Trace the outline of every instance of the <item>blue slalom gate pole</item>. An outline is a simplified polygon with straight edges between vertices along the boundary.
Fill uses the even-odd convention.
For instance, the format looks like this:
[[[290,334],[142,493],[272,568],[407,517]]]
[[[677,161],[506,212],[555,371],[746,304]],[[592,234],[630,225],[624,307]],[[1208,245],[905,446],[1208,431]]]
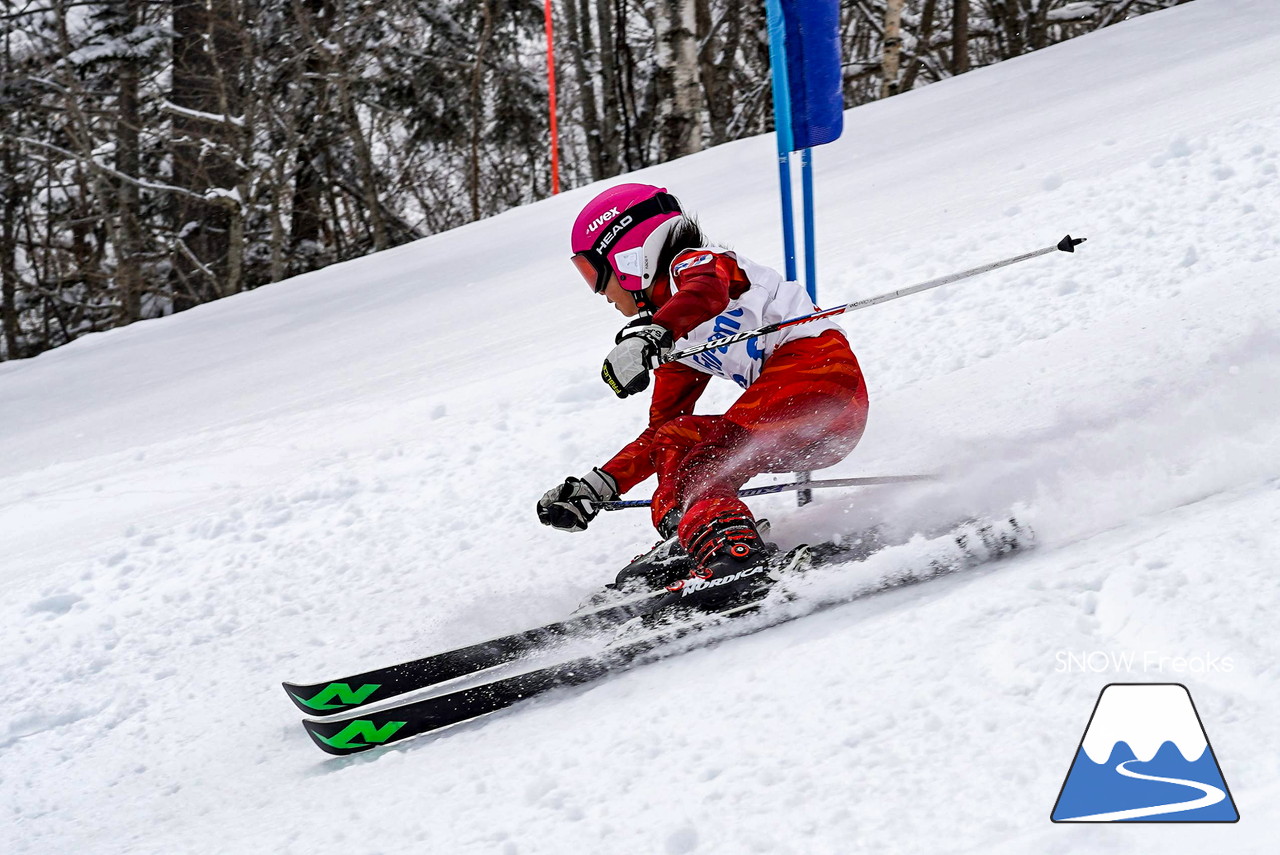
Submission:
[[[814,185],[812,147],[835,141],[843,129],[843,98],[839,0],[765,0],[770,42],[771,76],[779,173],[786,281],[797,282],[791,152],[799,151],[805,264],[805,287],[811,301],[817,306]],[[801,506],[812,498],[808,490],[799,491]],[[809,473],[798,473],[801,481],[809,480]]]
[[[806,148],[801,151],[802,194],[806,289],[810,298],[816,306],[817,300],[814,200],[814,191],[812,161],[812,149]]]
[[[779,0],[766,0],[767,15],[770,43],[772,90],[774,109],[776,146],[779,172],[785,264],[785,276],[788,281],[796,281],[796,260],[793,215],[793,199],[791,179],[790,156],[793,141],[792,137],[790,95],[786,58],[785,37],[785,24]]]
[[[785,266],[785,278],[789,283],[797,280],[797,272],[793,216],[794,209],[790,155],[794,145],[786,44],[786,29],[780,0],[766,0],[770,48],[772,87],[780,189]],[[802,155],[802,192],[805,211],[805,241],[807,289],[811,298],[816,301],[816,286],[812,273],[813,255],[810,232],[812,213],[812,179],[807,147]],[[802,506],[810,502],[813,494],[807,489],[800,489],[797,494],[798,504]],[[798,472],[797,477],[802,481],[808,481],[812,474],[808,472]]]

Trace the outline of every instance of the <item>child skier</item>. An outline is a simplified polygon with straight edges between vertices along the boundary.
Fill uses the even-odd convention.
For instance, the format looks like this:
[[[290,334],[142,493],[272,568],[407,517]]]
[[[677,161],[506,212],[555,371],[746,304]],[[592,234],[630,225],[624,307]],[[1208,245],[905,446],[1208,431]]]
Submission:
[[[654,474],[659,476],[652,503],[652,521],[664,539],[675,536],[693,562],[692,585],[682,580],[650,579],[659,585],[672,581],[670,599],[698,608],[715,608],[767,586],[769,561],[778,549],[763,542],[751,511],[737,497],[737,491],[756,473],[806,471],[830,466],[845,458],[860,440],[866,421],[869,400],[860,367],[839,325],[821,319],[667,363],[669,352],[817,310],[802,287],[736,252],[711,244],[665,188],[625,183],[600,193],[577,216],[572,234],[573,263],[595,293],[603,295],[631,322],[618,333],[601,374],[619,398],[643,392],[654,378],[648,428],[611,459],[580,478],[570,477],[542,497],[537,506],[540,522],[567,531],[584,531],[602,502],[611,501]],[[723,415],[693,415],[695,403],[713,376],[735,381],[745,391]]]

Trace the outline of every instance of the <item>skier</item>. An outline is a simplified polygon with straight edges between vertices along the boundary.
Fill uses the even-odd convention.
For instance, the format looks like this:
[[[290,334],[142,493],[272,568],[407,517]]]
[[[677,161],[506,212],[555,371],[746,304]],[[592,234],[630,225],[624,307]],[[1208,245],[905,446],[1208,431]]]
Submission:
[[[666,189],[642,184],[621,184],[598,195],[578,215],[571,234],[572,262],[595,294],[602,295],[630,322],[619,333],[603,364],[602,377],[619,398],[640,393],[654,380],[648,428],[607,462],[579,478],[572,476],[540,498],[536,509],[541,523],[569,531],[585,530],[603,502],[612,501],[652,475],[659,477],[652,501],[652,521],[662,537],[677,544],[693,561],[675,562],[691,579],[650,578],[646,581],[672,591],[659,605],[677,602],[696,608],[715,609],[766,590],[778,547],[764,542],[753,514],[736,494],[756,473],[806,471],[833,465],[848,456],[863,434],[868,408],[867,390],[858,362],[841,328],[829,319],[810,322],[671,362],[663,362],[672,351],[817,310],[803,288],[737,252],[712,244]],[[735,381],[745,391],[723,415],[693,415],[694,405],[713,376]]]

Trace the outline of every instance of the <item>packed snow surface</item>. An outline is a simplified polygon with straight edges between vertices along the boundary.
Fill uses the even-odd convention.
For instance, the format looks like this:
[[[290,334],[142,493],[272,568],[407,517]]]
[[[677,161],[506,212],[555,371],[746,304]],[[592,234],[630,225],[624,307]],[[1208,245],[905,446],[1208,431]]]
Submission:
[[[1280,5],[1270,0],[1201,0],[847,113],[844,138],[817,151],[820,302],[832,306],[1054,243],[1067,232],[1090,239],[1080,247],[843,318],[868,379],[873,411],[862,446],[827,475],[946,473],[937,485],[825,492],[801,511],[789,495],[752,501],[784,546],[884,522],[908,533],[965,516],[1017,512],[1038,531],[1038,548],[1018,558],[842,606],[577,689],[558,692],[481,721],[346,760],[327,758],[309,742],[278,682],[329,678],[561,618],[652,539],[644,512],[609,513],[575,536],[539,526],[532,509],[542,491],[607,459],[643,426],[646,400],[616,401],[597,374],[620,318],[584,288],[567,261],[568,227],[594,185],[454,231],[170,317],[91,337],[28,361],[0,364],[0,675],[0,850],[9,853],[624,853],[1273,852],[1280,811],[1280,195]],[[1101,687],[1112,682],[1181,682],[1188,687],[1242,818],[1236,825],[1055,826],[1048,817]],[[773,140],[762,136],[633,175],[675,191],[715,238],[762,262],[781,266]],[[720,382],[702,405],[713,413],[738,391]],[[911,543],[883,560],[911,562]]]

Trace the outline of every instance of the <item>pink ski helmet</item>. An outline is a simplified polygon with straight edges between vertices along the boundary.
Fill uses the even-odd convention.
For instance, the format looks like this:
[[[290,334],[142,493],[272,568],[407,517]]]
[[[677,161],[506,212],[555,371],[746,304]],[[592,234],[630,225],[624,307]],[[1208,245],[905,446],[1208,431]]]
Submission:
[[[663,188],[643,184],[627,183],[603,191],[584,207],[574,223],[571,241],[573,263],[595,293],[602,293],[607,285],[610,272],[615,273],[621,286],[628,291],[639,292],[655,282],[657,262],[667,236],[682,212],[677,200]]]

